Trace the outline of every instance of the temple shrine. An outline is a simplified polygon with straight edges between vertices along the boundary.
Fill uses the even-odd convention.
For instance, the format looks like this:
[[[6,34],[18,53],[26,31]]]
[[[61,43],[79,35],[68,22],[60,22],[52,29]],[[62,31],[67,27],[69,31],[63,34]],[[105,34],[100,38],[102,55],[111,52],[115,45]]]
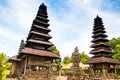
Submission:
[[[106,78],[109,79],[111,79],[111,76],[114,80],[115,79],[116,69],[116,65],[119,64],[120,64],[120,61],[116,60],[118,59],[112,59],[114,58],[110,57],[110,53],[111,54],[113,53],[110,46],[106,43],[106,42],[110,41],[106,38],[108,36],[104,33],[106,33],[103,23],[102,24],[102,20],[98,15],[94,20],[93,33],[93,37],[92,35],[93,40],[91,42],[94,44],[90,45],[92,46],[90,47],[94,49],[90,51],[90,54],[93,54],[94,56],[90,58],[90,59],[85,62],[85,63],[90,65],[93,70],[96,75],[97,73],[96,77],[98,77],[102,78],[102,80]],[[113,74],[113,78],[112,76]]]
[[[73,54],[72,52],[72,58],[71,56],[72,62],[71,60],[72,64],[72,65],[68,74],[68,76],[67,80],[84,80],[84,75],[85,73],[82,68],[81,68],[79,64],[80,62],[80,55],[78,51],[79,51],[77,46],[74,50]]]
[[[51,31],[48,27],[49,25],[48,21],[49,23],[47,12],[47,8],[45,4],[43,3],[42,3],[39,8],[37,15],[33,21],[32,25],[27,38],[26,42],[25,43],[22,39],[21,44],[19,50],[18,55],[11,57],[10,60],[13,64],[11,72],[11,76],[15,76],[19,78],[19,80],[52,80],[53,77],[52,72],[58,71],[57,70],[57,66],[55,65],[53,60],[58,59],[61,57],[55,53],[52,52],[47,49],[52,46],[54,45],[48,40],[52,38],[48,33]]]

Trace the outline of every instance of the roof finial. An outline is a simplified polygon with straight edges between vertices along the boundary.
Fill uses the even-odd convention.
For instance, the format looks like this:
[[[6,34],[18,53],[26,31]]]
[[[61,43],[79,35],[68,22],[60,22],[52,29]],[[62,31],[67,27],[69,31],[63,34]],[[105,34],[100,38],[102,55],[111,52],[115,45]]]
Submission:
[[[39,6],[45,6],[45,7],[47,6],[43,3]]]
[[[40,5],[45,6],[47,6],[43,3]]]
[[[98,18],[99,18],[98,14],[97,17]]]
[[[77,46],[76,45],[75,51],[78,52],[79,51]]]
[[[45,5],[43,2],[42,5]]]

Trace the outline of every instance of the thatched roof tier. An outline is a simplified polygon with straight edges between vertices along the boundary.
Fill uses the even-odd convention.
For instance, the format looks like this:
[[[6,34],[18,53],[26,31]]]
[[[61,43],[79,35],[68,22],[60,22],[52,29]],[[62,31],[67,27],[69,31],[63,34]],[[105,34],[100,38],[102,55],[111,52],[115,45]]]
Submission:
[[[93,26],[95,28],[92,30],[103,29],[104,30],[105,29],[103,25],[95,26],[97,25]]]
[[[44,21],[46,22],[50,21],[46,18],[42,17],[38,15],[37,17],[36,15],[36,19],[40,21]]]
[[[57,54],[50,51],[44,50],[40,50],[24,47],[26,48],[22,49],[21,54],[19,56],[23,55],[24,54],[28,55],[32,55],[44,57],[48,57],[55,58],[59,58],[59,56]]]
[[[30,33],[34,34],[45,37],[51,38],[52,37],[48,34],[41,33],[39,32],[31,31]]]
[[[48,31],[52,31],[48,28],[46,28],[42,26],[33,24],[34,27],[44,30],[50,32]]]
[[[107,32],[102,29],[96,29],[98,30],[94,30],[93,33],[94,34],[101,33],[99,32],[104,33],[105,33]]]
[[[99,47],[109,47],[111,46],[107,44],[102,42],[100,42],[96,44],[92,44],[90,47],[92,48]]]
[[[84,63],[87,64],[93,64],[106,63],[116,64],[120,64],[120,61],[116,59],[105,57],[101,56],[103,57],[94,57],[89,59]]]
[[[37,20],[35,20],[34,19],[33,24],[39,25],[43,25],[44,27],[48,27],[50,24]]]
[[[42,13],[38,13],[36,14],[42,17],[47,18],[48,18],[48,16]]]
[[[50,42],[48,41],[43,41],[30,39],[26,42],[28,43],[29,42],[40,44],[48,45],[52,46],[54,45]]]
[[[94,43],[99,41],[104,42],[108,42],[109,40],[105,38],[101,37],[97,37],[99,38],[95,38],[90,42],[93,42]]]
[[[41,14],[47,15],[47,13],[45,9],[41,9],[37,12],[39,13],[43,13]]]
[[[111,50],[101,49],[97,49],[99,50],[94,50],[90,51],[90,54],[103,54],[108,53],[106,54],[111,54],[113,52]]]
[[[107,35],[102,33],[99,33],[92,36],[92,38],[103,36],[101,37],[109,37]]]

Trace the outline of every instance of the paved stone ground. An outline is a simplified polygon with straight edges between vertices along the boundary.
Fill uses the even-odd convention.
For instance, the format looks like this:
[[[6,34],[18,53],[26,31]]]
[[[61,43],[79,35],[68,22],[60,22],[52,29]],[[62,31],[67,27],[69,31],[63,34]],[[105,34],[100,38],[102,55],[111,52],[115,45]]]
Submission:
[[[57,79],[55,80],[67,80],[67,76],[59,76],[55,78]],[[16,80],[18,79],[12,78],[7,78],[4,80]]]
[[[67,77],[63,76],[61,77],[57,77],[56,80],[67,80]],[[18,79],[6,78],[8,79],[4,79],[7,80],[16,80]],[[104,79],[107,80],[120,80],[120,79]]]
[[[7,78],[4,80],[16,80],[18,79],[12,78]]]
[[[67,80],[67,76],[59,76],[55,79],[58,80]],[[18,79],[8,78],[6,79],[4,80],[16,80]],[[120,80],[120,79],[104,79],[107,80]]]
[[[55,79],[58,80],[67,80],[67,76],[59,76]]]

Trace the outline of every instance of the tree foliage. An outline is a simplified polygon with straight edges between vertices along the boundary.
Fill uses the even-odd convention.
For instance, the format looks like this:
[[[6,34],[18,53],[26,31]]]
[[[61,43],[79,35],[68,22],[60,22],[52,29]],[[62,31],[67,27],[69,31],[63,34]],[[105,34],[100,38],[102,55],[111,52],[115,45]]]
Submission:
[[[57,46],[52,46],[49,48],[47,49],[55,53],[60,57],[60,55],[59,50],[55,47]],[[60,67],[61,59],[61,58],[57,59],[53,61],[59,66],[57,66],[58,70],[59,70],[61,66]]]
[[[59,56],[60,56],[59,50],[55,47],[57,46],[52,46],[49,48],[47,49],[55,53]],[[57,59],[56,58],[55,63],[60,64],[61,60],[62,59]]]
[[[71,64],[71,58],[69,56],[65,56],[63,59],[62,63],[65,65],[69,64],[70,62]]]
[[[60,54],[57,48],[55,47],[57,46],[52,46],[47,49],[55,53],[60,56]]]
[[[116,38],[112,38],[108,43],[111,47],[113,51],[113,54],[111,55],[112,57],[117,59],[120,60],[120,37]]]
[[[84,63],[86,61],[90,58],[89,57],[86,53],[85,55],[85,52],[81,52],[83,53],[80,53],[80,62]]]
[[[4,53],[0,53],[0,80],[5,80],[5,78],[11,67],[11,63],[9,61],[8,63],[8,58],[7,57]]]
[[[84,53],[86,52],[81,52],[83,53],[79,53],[80,61],[80,62],[84,63],[86,61],[90,58],[87,54]],[[72,62],[70,61],[72,60],[71,57],[67,56],[66,55],[63,59],[62,63],[66,65]]]

